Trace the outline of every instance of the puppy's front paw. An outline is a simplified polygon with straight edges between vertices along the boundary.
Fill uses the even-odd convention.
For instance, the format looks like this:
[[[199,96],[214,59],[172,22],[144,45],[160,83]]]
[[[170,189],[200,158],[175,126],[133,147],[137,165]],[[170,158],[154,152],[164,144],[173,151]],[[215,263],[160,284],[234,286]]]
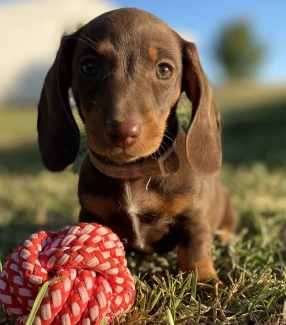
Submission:
[[[198,281],[203,282],[207,282],[205,281],[211,280],[215,282],[219,282],[219,279],[215,270],[213,264],[211,260],[202,260],[192,263],[191,268],[193,271],[197,272],[198,277]]]
[[[197,272],[198,277],[198,281],[203,282],[205,282],[209,280],[212,280],[219,283],[219,279],[213,265],[212,259],[210,257],[208,258],[201,259],[194,261],[192,258],[192,251],[187,250],[180,247],[177,251],[178,263],[179,261],[180,269],[184,272]]]
[[[227,229],[219,229],[221,230],[217,230],[215,234],[217,235],[220,241],[221,245],[226,246],[231,242],[232,234],[232,232]]]

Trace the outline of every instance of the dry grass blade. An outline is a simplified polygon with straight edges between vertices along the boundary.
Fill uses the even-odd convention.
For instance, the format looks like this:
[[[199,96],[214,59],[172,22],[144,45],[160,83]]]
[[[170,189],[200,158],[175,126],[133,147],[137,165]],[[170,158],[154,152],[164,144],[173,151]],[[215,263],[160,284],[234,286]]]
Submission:
[[[63,280],[63,277],[57,277],[45,282],[41,287],[36,297],[32,308],[26,321],[25,325],[33,325],[37,313],[41,305],[42,301],[46,294],[50,285],[52,285],[57,282]]]
[[[167,311],[167,320],[169,325],[175,325],[175,323],[171,312],[169,308],[168,307],[166,313]]]

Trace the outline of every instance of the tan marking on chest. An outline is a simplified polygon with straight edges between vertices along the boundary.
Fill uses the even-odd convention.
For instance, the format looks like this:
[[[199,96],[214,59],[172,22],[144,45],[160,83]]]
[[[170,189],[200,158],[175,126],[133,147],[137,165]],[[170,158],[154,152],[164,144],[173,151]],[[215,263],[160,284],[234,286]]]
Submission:
[[[132,187],[130,183],[131,182],[125,182],[124,187],[124,195],[123,195],[126,211],[130,219],[136,238],[137,244],[143,249],[145,245],[144,239],[141,235],[140,226],[140,221],[138,217],[138,216],[140,212],[140,208],[138,204],[135,199],[134,193],[132,191]]]
[[[185,211],[191,206],[192,202],[192,198],[190,194],[170,195],[165,195],[156,193],[145,193],[141,195],[141,211],[151,211],[159,216],[166,217],[173,217],[177,215],[181,214]]]
[[[139,207],[135,200],[134,193],[132,192],[132,188],[130,182],[125,182],[124,186],[124,190],[123,197],[125,207],[128,214],[133,215],[133,216],[138,215],[139,211]]]
[[[171,215],[176,215],[181,214],[188,209],[189,209],[192,203],[192,196],[189,194],[179,194],[181,195],[177,195],[172,198],[168,199],[169,198],[165,199],[165,201],[166,211]]]

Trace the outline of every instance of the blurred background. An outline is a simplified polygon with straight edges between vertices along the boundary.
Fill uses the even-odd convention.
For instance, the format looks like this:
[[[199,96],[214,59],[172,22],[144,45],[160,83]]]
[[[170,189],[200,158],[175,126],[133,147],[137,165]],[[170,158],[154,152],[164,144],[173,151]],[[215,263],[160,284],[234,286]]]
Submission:
[[[79,209],[77,198],[77,174],[69,170],[54,174],[44,170],[40,160],[37,146],[36,123],[36,107],[44,77],[54,58],[61,36],[74,30],[80,25],[102,13],[117,7],[130,6],[144,9],[158,16],[169,24],[186,38],[195,41],[199,49],[203,66],[214,87],[219,107],[223,117],[224,168],[222,178],[231,190],[241,219],[241,228],[245,223],[254,223],[253,219],[272,215],[281,229],[286,212],[286,65],[285,19],[286,4],[284,0],[269,2],[256,0],[222,1],[216,2],[211,0],[201,1],[180,0],[176,1],[124,0],[0,0],[0,206],[0,256],[6,254],[27,234],[37,229],[76,221]]]

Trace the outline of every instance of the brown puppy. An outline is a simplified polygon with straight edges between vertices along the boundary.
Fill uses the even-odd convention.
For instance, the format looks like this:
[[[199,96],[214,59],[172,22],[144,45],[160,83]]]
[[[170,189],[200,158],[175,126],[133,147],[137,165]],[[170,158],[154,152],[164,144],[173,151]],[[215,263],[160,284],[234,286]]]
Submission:
[[[61,170],[74,161],[79,148],[79,131],[73,118],[68,99],[68,88],[72,88],[75,100],[86,129],[89,152],[81,168],[79,186],[79,197],[82,208],[80,221],[95,221],[109,226],[123,238],[127,238],[128,246],[143,252],[164,251],[177,248],[179,264],[184,271],[197,270],[200,281],[216,277],[211,255],[213,233],[219,229],[225,243],[234,227],[234,217],[228,196],[220,184],[217,176],[221,166],[221,140],[219,118],[213,102],[212,92],[200,63],[197,50],[194,44],[184,40],[159,19],[141,10],[124,8],[106,13],[98,17],[70,36],[64,37],[54,63],[46,77],[39,105],[38,128],[40,149],[44,163],[48,169],[55,171]],[[186,135],[180,128],[176,113],[177,104],[183,91],[192,102],[192,118]]]

